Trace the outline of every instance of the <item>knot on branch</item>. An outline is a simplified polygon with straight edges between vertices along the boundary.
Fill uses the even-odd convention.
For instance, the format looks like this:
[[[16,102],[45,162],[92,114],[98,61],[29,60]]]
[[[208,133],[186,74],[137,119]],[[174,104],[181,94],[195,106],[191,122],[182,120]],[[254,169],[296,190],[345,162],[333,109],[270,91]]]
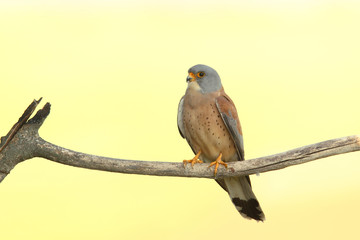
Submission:
[[[0,150],[0,182],[15,166],[17,164],[23,161],[34,157],[34,145],[30,143],[38,137],[39,139],[38,130],[50,112],[50,104],[46,103],[44,107],[38,111],[34,117],[29,120],[32,114],[40,102],[42,98],[38,100],[33,100],[31,104],[29,105],[16,123],[15,123],[6,136],[1,137]]]

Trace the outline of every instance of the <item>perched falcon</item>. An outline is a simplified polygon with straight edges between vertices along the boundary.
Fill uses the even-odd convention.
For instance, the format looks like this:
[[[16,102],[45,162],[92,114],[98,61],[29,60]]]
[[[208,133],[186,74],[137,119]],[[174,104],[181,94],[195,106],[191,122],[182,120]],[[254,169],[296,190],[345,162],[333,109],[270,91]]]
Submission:
[[[242,132],[236,109],[234,103],[224,91],[219,75],[215,70],[208,66],[199,64],[192,67],[188,70],[188,76],[186,80],[188,84],[185,95],[181,98],[178,109],[178,116],[177,120],[179,131],[182,137],[186,139],[196,156],[191,160],[184,160],[184,166],[188,163],[194,164],[200,162],[204,162],[211,163],[210,166],[215,165],[215,175],[219,165],[227,166],[226,162],[239,161],[244,161],[244,152]],[[249,176],[243,176],[241,177],[228,177],[216,180],[223,189],[227,191],[232,201],[236,208],[243,217],[262,221],[266,218],[252,190]]]

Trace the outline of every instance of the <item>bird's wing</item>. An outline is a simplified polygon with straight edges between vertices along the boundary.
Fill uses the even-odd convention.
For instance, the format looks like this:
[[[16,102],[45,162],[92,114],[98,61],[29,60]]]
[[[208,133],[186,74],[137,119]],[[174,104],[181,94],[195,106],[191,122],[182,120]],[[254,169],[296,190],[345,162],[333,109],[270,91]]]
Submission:
[[[219,112],[221,116],[223,121],[227,128],[235,144],[236,150],[237,150],[238,158],[241,161],[245,159],[244,156],[244,152],[243,139],[241,127],[235,106],[231,99],[224,93],[222,95],[216,98],[216,105]]]
[[[184,95],[180,100],[178,107],[177,122],[178,128],[180,135],[184,138],[186,138],[185,133],[185,131],[183,121],[183,111]]]
[[[239,119],[237,113],[236,108],[232,100],[224,93],[222,95],[216,98],[216,105],[219,112],[223,120],[225,125],[231,136],[235,144],[236,150],[237,150],[238,160],[241,161],[245,160],[244,155],[244,149],[242,131]],[[245,176],[247,180],[251,187],[251,182],[249,176]],[[223,186],[222,187],[225,189]]]

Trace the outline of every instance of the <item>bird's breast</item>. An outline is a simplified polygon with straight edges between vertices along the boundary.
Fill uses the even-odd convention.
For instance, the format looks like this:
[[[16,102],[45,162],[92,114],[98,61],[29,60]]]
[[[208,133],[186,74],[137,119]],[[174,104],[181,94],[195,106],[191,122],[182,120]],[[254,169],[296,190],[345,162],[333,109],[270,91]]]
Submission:
[[[203,94],[197,91],[189,91],[189,88],[184,98],[183,117],[183,123],[186,137],[194,151],[198,152],[201,149],[204,161],[214,161],[221,151],[223,155],[223,161],[234,161],[234,157],[236,157],[236,149],[233,140],[224,123],[216,106],[216,100],[217,94]]]

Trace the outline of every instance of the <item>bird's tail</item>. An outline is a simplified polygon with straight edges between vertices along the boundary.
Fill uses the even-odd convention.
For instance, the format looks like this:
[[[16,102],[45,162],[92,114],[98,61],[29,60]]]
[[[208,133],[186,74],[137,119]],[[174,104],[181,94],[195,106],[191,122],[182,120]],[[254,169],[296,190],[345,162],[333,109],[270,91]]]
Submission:
[[[254,219],[258,221],[265,221],[265,216],[256,197],[253,192],[251,187],[249,177],[230,177],[228,178],[224,178],[227,190],[232,201],[236,208],[243,217],[250,219]]]

